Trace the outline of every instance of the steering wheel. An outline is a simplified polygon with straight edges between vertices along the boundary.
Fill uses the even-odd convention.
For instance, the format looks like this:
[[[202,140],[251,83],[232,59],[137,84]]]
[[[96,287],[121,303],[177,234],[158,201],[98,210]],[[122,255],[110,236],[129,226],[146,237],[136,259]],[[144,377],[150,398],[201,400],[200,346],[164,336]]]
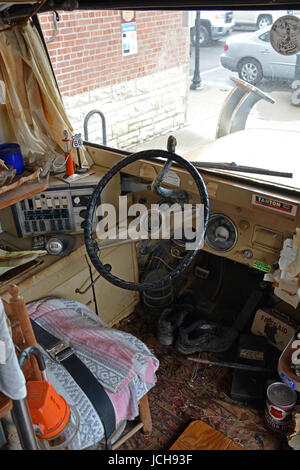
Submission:
[[[181,260],[175,269],[163,278],[150,282],[132,282],[126,281],[115,276],[110,272],[110,265],[103,265],[99,258],[98,253],[105,249],[125,243],[136,243],[142,239],[122,239],[98,242],[93,238],[93,218],[103,190],[111,179],[126,166],[139,160],[150,161],[163,159],[167,160],[164,166],[152,184],[151,190],[158,195],[173,201],[186,201],[188,194],[184,191],[175,191],[161,186],[162,181],[169,170],[173,162],[177,163],[180,167],[187,170],[196,184],[204,210],[203,237],[206,230],[209,218],[209,198],[205,184],[198,170],[188,161],[171,151],[159,150],[147,150],[129,155],[113,166],[104,176],[100,181],[92,194],[87,211],[86,219],[84,227],[84,238],[87,252],[93,265],[100,274],[110,283],[124,289],[136,291],[140,291],[156,289],[162,287],[166,281],[171,281],[180,276],[190,265],[201,247],[202,237],[195,244],[195,249],[189,250],[187,255]]]

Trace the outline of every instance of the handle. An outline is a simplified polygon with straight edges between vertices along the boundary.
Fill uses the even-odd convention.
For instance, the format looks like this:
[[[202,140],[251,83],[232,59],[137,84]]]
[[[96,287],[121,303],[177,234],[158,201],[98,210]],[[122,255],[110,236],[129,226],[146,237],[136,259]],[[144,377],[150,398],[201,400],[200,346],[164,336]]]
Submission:
[[[38,346],[32,327],[24,299],[19,294],[19,288],[15,285],[10,285],[9,292],[11,296],[10,301],[5,303],[5,311],[11,323],[13,341],[16,346],[21,350],[31,346],[38,348]],[[43,376],[35,357],[30,357],[30,361],[24,366],[24,375],[27,380],[43,380]]]
[[[176,201],[182,201],[180,202],[188,201],[189,197],[186,191],[175,191],[161,186],[173,163],[172,158],[172,153],[175,153],[175,149],[177,142],[175,136],[169,136],[167,144],[167,149],[170,154],[170,159],[168,159],[163,167],[159,173],[156,177],[151,186],[151,190],[156,194],[164,198]]]
[[[36,357],[39,367],[39,368],[41,372],[45,371],[46,367],[46,364],[43,356],[41,352],[38,348],[33,346],[29,346],[22,351],[19,356],[19,364],[21,369],[23,369],[24,363],[25,363],[27,359],[29,359],[32,354]]]

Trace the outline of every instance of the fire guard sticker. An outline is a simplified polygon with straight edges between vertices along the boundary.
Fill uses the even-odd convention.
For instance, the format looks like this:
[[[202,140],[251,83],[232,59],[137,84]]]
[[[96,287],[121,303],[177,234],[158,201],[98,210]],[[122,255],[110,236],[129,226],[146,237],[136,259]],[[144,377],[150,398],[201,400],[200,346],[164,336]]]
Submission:
[[[269,273],[271,270],[271,266],[261,261],[259,261],[255,260],[254,262],[253,260],[253,268],[257,269],[264,272]]]
[[[252,204],[263,207],[283,213],[290,215],[295,216],[297,211],[297,205],[292,204],[278,200],[269,198],[264,196],[254,195],[252,195]]]

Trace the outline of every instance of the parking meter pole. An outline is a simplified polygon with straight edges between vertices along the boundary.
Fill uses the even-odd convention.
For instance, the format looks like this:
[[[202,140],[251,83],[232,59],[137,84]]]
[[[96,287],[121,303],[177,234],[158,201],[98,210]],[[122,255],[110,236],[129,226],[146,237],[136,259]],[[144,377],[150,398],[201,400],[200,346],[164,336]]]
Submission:
[[[295,67],[294,80],[292,84],[292,87],[293,91],[291,97],[291,104],[295,106],[300,106],[300,53],[299,51],[296,55],[296,62]]]
[[[197,90],[202,88],[202,81],[200,75],[200,11],[197,11],[196,13],[195,30],[196,34],[195,43],[195,64],[194,73],[190,89],[195,90]]]
[[[300,53],[299,51],[296,55],[295,74],[294,77],[295,80],[300,80]]]

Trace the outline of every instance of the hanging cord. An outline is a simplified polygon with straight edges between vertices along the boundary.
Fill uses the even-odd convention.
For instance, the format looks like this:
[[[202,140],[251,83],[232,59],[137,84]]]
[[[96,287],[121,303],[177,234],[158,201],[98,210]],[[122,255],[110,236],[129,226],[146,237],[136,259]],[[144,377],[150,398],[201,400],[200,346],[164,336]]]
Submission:
[[[58,29],[58,25],[59,19],[60,21],[59,14],[55,11],[53,11],[53,22],[54,28],[52,36],[46,41],[46,44],[53,42],[57,35]]]
[[[56,172],[64,168],[65,167],[67,162],[71,155],[71,151],[67,158],[66,160],[65,158],[62,164],[63,165],[57,166],[55,165],[55,161],[59,158],[63,158],[65,157],[58,155],[60,156],[56,156],[52,162],[52,167],[54,172]]]

